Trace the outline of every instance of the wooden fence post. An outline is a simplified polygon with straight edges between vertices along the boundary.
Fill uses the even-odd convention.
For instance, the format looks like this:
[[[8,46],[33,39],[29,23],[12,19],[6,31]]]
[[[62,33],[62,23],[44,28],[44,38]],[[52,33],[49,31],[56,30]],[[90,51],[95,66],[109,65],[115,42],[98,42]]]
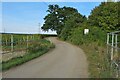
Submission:
[[[7,43],[7,38],[5,38],[5,46],[7,46],[8,42]]]
[[[107,44],[109,44],[109,32],[107,35]]]
[[[27,36],[27,53],[28,51],[28,34]]]
[[[118,35],[116,33],[115,38],[115,45],[116,49],[115,47],[116,50],[115,50],[117,54],[117,43],[118,45],[117,41]]]
[[[113,60],[113,56],[114,48],[114,33],[112,33],[112,45],[111,49],[112,47],[111,52],[111,60]]]
[[[14,47],[13,42],[13,34],[11,34],[11,50],[12,52]]]

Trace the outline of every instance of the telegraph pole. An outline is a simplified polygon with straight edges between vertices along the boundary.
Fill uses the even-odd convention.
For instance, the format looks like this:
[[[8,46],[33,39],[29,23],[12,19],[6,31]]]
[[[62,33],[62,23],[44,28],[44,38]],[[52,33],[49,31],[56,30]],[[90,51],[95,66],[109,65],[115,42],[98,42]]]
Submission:
[[[5,33],[5,27],[3,27],[3,33]]]
[[[38,28],[39,26],[38,31],[39,31],[38,34],[41,34],[41,26],[39,22]]]

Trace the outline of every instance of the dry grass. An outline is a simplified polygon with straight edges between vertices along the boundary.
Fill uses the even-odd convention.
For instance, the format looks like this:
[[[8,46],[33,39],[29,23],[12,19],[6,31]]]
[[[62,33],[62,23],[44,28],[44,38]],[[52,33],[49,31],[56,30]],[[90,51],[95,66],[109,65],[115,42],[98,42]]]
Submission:
[[[89,67],[90,77],[95,78],[110,78],[111,76],[109,70],[110,72],[109,67],[110,64],[108,62],[108,58],[107,54],[106,47],[100,46],[98,46],[98,44],[94,42],[92,43],[85,45],[87,44],[85,44],[80,47],[85,51],[85,52],[87,56],[87,58],[89,62]]]

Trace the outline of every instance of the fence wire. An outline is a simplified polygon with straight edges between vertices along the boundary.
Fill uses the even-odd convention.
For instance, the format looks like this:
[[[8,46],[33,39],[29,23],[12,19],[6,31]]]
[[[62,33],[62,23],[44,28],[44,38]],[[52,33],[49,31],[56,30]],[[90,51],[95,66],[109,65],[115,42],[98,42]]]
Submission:
[[[12,58],[21,56],[25,55],[28,51],[29,47],[32,47],[34,44],[35,43],[39,42],[41,38],[42,37],[38,34],[2,34],[2,41],[1,39],[2,44],[1,42],[2,47],[2,51],[0,51],[2,55],[2,61],[6,61]]]

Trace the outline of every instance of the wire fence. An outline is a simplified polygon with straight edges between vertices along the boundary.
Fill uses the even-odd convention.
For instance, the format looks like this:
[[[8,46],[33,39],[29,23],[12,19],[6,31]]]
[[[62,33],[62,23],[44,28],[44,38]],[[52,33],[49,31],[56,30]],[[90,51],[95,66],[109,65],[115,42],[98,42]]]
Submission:
[[[29,47],[31,47],[35,44],[34,43],[40,42],[39,41],[41,38],[42,37],[38,34],[12,34],[8,33],[10,34],[2,34],[2,41],[1,39],[2,44],[1,42],[2,47],[2,51],[0,51],[2,55],[2,61],[6,61],[12,58],[21,56],[25,55],[28,51]]]
[[[117,32],[112,32],[107,34],[107,53],[109,56],[108,55],[110,64],[111,65],[110,68],[111,73],[112,77],[116,78],[120,78],[120,31],[115,31]]]

